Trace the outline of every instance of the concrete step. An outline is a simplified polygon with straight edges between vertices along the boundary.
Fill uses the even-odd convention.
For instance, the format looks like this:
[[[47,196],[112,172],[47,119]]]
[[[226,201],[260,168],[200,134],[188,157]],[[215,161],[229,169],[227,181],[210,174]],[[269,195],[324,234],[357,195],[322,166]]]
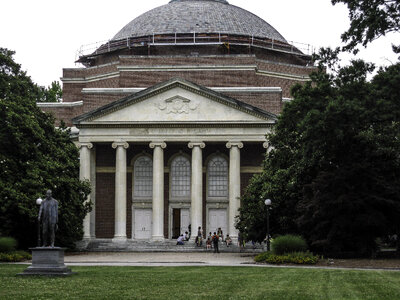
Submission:
[[[203,252],[207,251],[211,252],[215,249],[206,249],[205,243],[198,248],[193,242],[186,242],[185,245],[176,245],[176,240],[167,240],[162,242],[136,241],[128,240],[125,242],[113,242],[112,239],[93,239],[88,242],[85,247],[80,247],[80,250],[94,252]],[[250,244],[247,244],[244,248],[240,249],[237,245],[230,245],[228,248],[224,243],[220,243],[219,248],[220,252],[227,252],[231,253],[235,252],[252,253],[259,253],[264,251],[263,247],[257,244],[255,248]]]

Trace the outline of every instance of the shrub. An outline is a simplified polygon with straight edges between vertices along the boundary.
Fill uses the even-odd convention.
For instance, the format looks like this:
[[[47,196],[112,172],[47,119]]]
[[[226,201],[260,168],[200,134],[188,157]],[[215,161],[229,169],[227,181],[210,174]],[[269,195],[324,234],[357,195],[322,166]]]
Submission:
[[[32,259],[32,257],[28,252],[22,251],[12,251],[14,252],[0,253],[0,262],[19,262]]]
[[[15,250],[17,243],[15,239],[10,237],[0,237],[0,252],[9,252]]]
[[[302,237],[293,235],[284,235],[276,238],[272,241],[271,246],[273,253],[277,255],[282,255],[287,253],[300,252],[305,252],[307,249],[307,245],[305,241]]]
[[[315,264],[319,261],[319,257],[318,256],[314,256],[312,253],[308,252],[295,252],[283,255],[277,255],[271,252],[266,252],[260,254],[256,256],[254,260],[257,262],[260,262],[272,264],[282,264],[286,263],[297,264]]]

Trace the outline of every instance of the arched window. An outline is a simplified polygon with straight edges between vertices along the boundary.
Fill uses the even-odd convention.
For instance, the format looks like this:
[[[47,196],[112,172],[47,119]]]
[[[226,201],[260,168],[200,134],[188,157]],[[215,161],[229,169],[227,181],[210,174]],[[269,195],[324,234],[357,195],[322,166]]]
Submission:
[[[141,156],[137,158],[134,164],[134,197],[143,198],[152,198],[153,178],[153,164],[152,159],[147,156]]]
[[[171,197],[190,197],[191,187],[191,174],[190,161],[184,156],[178,156],[171,162]]]
[[[209,161],[208,166],[208,197],[228,197],[228,164],[226,159],[221,156],[215,156]]]

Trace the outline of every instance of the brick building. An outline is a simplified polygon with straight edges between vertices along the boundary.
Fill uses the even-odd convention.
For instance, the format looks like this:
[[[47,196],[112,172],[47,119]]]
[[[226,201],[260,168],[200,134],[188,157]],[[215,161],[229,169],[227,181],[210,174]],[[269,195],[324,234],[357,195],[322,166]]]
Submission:
[[[264,154],[268,146],[266,135],[274,124],[284,102],[290,100],[290,88],[293,84],[308,81],[310,72],[315,69],[310,63],[310,56],[288,42],[269,24],[251,13],[222,0],[172,0],[167,4],[149,11],[130,22],[107,43],[100,46],[93,52],[78,58],[85,67],[63,70],[63,103],[40,104],[43,110],[54,113],[58,120],[63,120],[73,129],[74,137],[81,150],[81,178],[90,180],[92,185],[91,200],[95,206],[84,222],[84,240],[109,239],[116,242],[134,240],[162,240],[175,238],[190,227],[195,234],[200,225],[205,232],[214,231],[219,227],[236,239],[238,233],[233,224],[240,205],[240,196],[253,174],[260,172]]]

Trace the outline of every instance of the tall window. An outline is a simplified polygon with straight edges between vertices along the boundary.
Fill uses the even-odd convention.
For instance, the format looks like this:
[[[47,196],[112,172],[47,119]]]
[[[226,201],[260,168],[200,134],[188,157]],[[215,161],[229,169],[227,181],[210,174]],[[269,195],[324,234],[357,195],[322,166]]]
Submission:
[[[191,187],[191,174],[190,161],[186,157],[182,156],[178,156],[172,161],[171,166],[171,197],[190,197]]]
[[[225,158],[219,156],[215,156],[209,161],[208,166],[208,197],[228,197],[228,164]]]
[[[134,167],[134,197],[143,198],[152,198],[153,173],[153,166],[152,159],[146,156],[142,156],[135,160]]]

